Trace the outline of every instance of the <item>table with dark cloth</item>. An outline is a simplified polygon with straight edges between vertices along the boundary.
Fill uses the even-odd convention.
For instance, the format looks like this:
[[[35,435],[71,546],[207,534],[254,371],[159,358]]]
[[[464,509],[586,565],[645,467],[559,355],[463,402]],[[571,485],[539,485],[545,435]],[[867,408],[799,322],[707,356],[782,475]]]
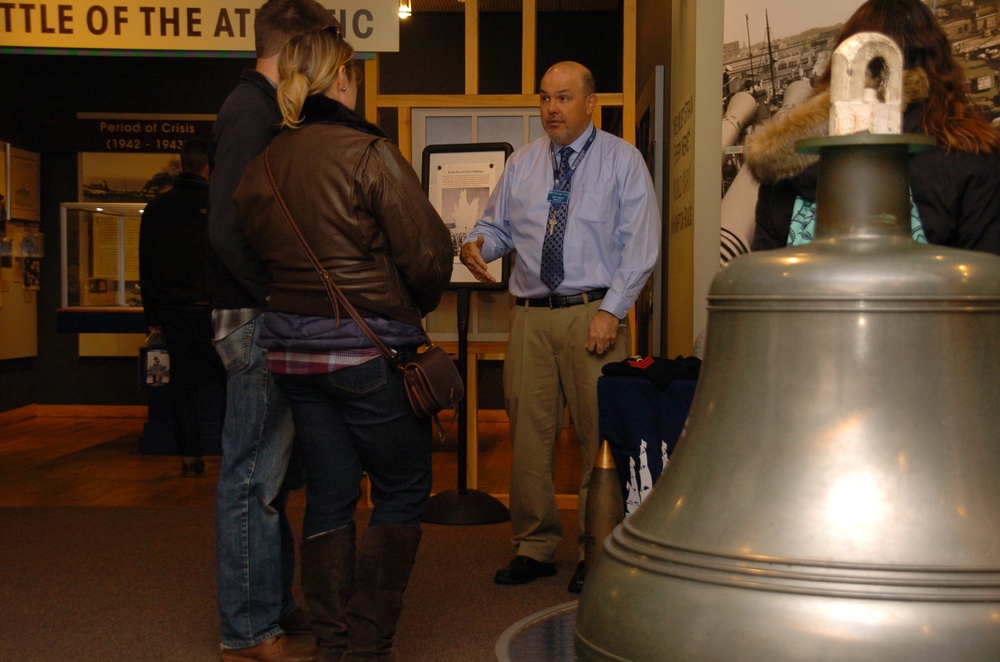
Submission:
[[[634,511],[648,493],[664,468],[665,462],[672,454],[687,418],[697,383],[696,379],[674,379],[662,387],[643,376],[605,375],[598,379],[599,431],[600,437],[609,441],[621,482],[626,516]]]

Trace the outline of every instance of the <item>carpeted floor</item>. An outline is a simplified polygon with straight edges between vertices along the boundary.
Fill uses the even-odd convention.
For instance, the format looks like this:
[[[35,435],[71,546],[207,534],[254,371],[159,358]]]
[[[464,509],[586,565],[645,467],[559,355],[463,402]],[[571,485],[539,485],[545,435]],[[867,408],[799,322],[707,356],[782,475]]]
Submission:
[[[215,604],[214,529],[211,508],[124,508],[49,507],[0,509],[0,662],[196,662],[218,660],[218,618]],[[495,585],[491,576],[511,559],[510,524],[456,526],[427,524],[397,633],[397,648],[402,662],[487,662],[495,660],[495,644],[506,629],[527,616],[574,599],[565,589],[576,562],[575,543],[565,539],[557,552],[558,576],[515,587]],[[562,511],[565,531],[575,532],[576,511]],[[291,510],[293,525],[300,529],[301,511]],[[358,511],[359,527],[367,522],[367,511]]]

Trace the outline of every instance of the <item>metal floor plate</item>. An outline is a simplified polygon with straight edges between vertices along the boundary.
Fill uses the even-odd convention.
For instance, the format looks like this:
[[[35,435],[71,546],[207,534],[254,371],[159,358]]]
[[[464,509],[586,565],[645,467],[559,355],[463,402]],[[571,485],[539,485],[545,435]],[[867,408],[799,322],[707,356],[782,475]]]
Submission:
[[[576,660],[573,635],[577,611],[577,601],[572,601],[533,614],[519,621],[507,629],[498,640],[496,647],[496,655],[498,662],[572,662]]]

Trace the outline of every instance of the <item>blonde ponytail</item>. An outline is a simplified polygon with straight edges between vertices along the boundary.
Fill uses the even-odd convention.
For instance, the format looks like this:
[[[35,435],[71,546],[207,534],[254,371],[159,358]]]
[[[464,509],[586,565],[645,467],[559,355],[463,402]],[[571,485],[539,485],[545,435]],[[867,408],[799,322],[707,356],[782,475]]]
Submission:
[[[355,51],[351,45],[342,39],[334,27],[305,33],[291,39],[282,50],[278,63],[279,75],[277,98],[282,117],[282,127],[297,128],[301,123],[301,111],[307,97],[311,95],[322,94],[330,88],[340,67],[345,65],[348,77],[354,76],[353,59]]]
[[[277,100],[282,117],[282,126],[296,128],[300,123],[300,116],[301,110],[308,95],[309,83],[307,78],[297,71],[291,71],[287,77],[282,79],[277,88]]]

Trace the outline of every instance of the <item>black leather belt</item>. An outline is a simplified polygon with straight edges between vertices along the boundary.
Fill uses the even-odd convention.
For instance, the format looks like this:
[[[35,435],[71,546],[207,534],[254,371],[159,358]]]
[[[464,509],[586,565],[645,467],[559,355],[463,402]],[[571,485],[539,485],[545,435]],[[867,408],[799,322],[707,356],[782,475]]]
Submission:
[[[551,308],[564,308],[600,300],[604,298],[608,290],[604,288],[571,295],[553,295],[548,297],[532,298],[528,298],[516,297],[516,306],[538,307]]]

